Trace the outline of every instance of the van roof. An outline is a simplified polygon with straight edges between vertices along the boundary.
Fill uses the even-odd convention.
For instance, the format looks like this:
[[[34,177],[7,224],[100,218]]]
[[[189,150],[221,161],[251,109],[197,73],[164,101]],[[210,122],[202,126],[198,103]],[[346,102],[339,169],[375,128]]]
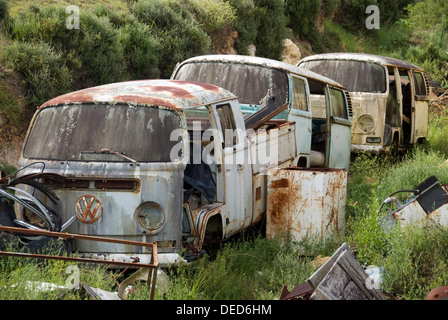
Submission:
[[[351,60],[371,62],[387,66],[410,69],[418,71],[423,71],[421,68],[408,62],[393,58],[378,55],[359,53],[326,53],[322,54],[319,54],[306,57],[299,61],[298,66],[302,62],[314,60]]]
[[[101,104],[105,103],[109,104],[124,103],[153,106],[162,106],[167,108],[180,110],[185,108],[212,103],[223,100],[236,98],[235,95],[224,89],[214,85],[196,82],[173,80],[137,80],[135,81],[130,81],[114,83],[88,88],[68,93],[54,98],[42,104],[39,108],[44,108],[50,106],[73,104],[90,103]]]
[[[202,62],[236,63],[253,65],[276,69],[284,71],[288,73],[292,73],[321,82],[326,83],[339,88],[345,89],[342,85],[328,78],[316,73],[311,71],[294,65],[271,59],[259,57],[242,55],[220,54],[216,55],[204,55],[190,58],[180,63],[175,69],[173,73],[173,77],[175,73],[181,65],[189,63]]]

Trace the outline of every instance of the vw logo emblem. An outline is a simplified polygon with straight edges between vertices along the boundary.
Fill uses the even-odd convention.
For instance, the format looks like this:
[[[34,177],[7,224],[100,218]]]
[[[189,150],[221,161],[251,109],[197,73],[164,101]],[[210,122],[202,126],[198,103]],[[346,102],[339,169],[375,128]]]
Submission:
[[[97,221],[101,217],[102,211],[102,206],[99,200],[95,197],[91,195],[86,195],[81,197],[76,201],[75,208],[75,212],[77,217],[81,222],[89,224]]]

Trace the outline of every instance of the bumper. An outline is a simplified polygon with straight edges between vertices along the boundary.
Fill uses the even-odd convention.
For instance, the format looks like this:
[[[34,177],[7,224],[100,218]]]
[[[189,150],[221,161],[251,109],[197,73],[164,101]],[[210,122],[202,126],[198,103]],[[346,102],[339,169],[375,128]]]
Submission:
[[[92,253],[80,253],[80,256],[84,258],[105,260],[114,261],[133,262],[138,261],[139,263],[150,264],[151,262],[151,254],[114,254]],[[158,256],[159,267],[164,268],[174,266],[180,263],[187,263],[187,261],[177,253],[159,253]]]
[[[388,149],[381,145],[370,145],[356,144],[352,144],[351,149],[352,152],[355,153],[360,153],[365,152],[372,153],[383,154],[388,153]]]

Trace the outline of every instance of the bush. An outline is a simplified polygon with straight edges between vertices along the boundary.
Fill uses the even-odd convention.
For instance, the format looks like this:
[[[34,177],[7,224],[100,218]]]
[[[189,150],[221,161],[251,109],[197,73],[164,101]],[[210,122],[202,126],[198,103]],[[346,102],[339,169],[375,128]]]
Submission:
[[[7,33],[9,33],[11,28],[12,20],[9,14],[9,4],[7,0],[0,0],[0,30],[4,29]]]
[[[17,40],[37,43],[46,42],[62,54],[62,58],[69,69],[73,71],[75,87],[85,87],[119,81],[125,79],[125,67],[122,47],[119,42],[119,34],[110,21],[107,16],[98,17],[90,10],[80,10],[80,29],[68,29],[66,25],[67,14],[64,7],[58,6],[48,6],[41,9],[31,6],[14,22],[13,35]]]
[[[21,121],[24,111],[22,106],[14,97],[10,92],[7,86],[0,79],[0,117],[5,117],[11,125],[19,127],[21,125]]]
[[[177,11],[184,11],[184,18],[188,18],[191,13],[197,22],[198,21],[204,31],[209,35],[219,30],[225,29],[233,24],[236,18],[236,11],[232,5],[229,2],[220,0],[179,0],[168,2],[168,5],[173,9]]]
[[[165,78],[169,78],[176,64],[188,58],[198,55],[209,53],[211,44],[210,38],[195,19],[191,19],[183,17],[182,13],[191,18],[191,13],[181,11],[181,12],[175,10],[170,7],[169,2],[150,0],[139,0],[134,7],[134,14],[138,19],[141,22],[151,26],[157,34],[160,45],[161,54],[164,58],[159,61],[159,68],[161,71],[161,76]]]
[[[254,0],[255,5],[257,6],[260,19],[260,23],[255,41],[255,43],[257,50],[256,52],[257,56],[279,60],[281,59],[284,50],[283,41],[286,36],[287,17],[285,13],[285,4],[284,0]]]
[[[321,0],[286,0],[286,14],[289,20],[288,26],[293,30],[295,34],[300,36],[305,39],[310,39],[310,34],[316,32],[315,27],[315,20],[321,6]]]
[[[53,97],[68,92],[72,81],[72,74],[65,64],[60,53],[56,52],[51,46],[43,42],[33,43],[16,41],[6,48],[4,54],[7,65],[24,74],[28,102],[33,105],[39,105]]]
[[[238,37],[235,42],[235,50],[240,54],[245,55],[249,54],[248,47],[249,45],[254,44],[257,37],[259,25],[260,25],[259,9],[255,5],[253,0],[230,0],[229,2],[236,10],[236,14],[238,18],[234,22],[234,27],[238,33]]]
[[[126,20],[126,22],[120,31],[120,42],[123,47],[124,55],[128,67],[128,71],[132,76],[133,79],[143,79],[158,78],[160,74],[159,63],[162,58],[161,46],[156,35],[154,35],[151,27],[138,21],[135,17],[131,15]]]

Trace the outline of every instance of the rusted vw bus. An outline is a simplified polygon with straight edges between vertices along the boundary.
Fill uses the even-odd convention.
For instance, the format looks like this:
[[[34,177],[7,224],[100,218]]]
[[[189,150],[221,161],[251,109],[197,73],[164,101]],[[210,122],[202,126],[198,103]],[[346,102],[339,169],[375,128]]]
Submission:
[[[377,153],[388,153],[394,150],[403,150],[423,141],[427,138],[428,130],[429,87],[426,75],[422,69],[410,63],[393,58],[367,54],[347,53],[330,53],[310,56],[303,59],[297,65],[330,78],[344,85],[350,93],[353,110],[352,141],[352,152],[359,152],[365,151]]]
[[[350,160],[351,140],[351,108],[348,93],[344,87],[333,80],[303,68],[299,68],[293,65],[276,60],[250,56],[238,55],[205,55],[191,58],[179,63],[173,71],[171,78],[177,80],[197,81],[213,84],[225,88],[238,96],[242,111],[247,116],[259,110],[264,101],[272,95],[277,95],[281,103],[287,104],[287,109],[278,115],[277,119],[287,119],[296,122],[296,138],[298,158],[295,164],[300,167],[321,167],[341,169],[348,169]]]
[[[264,163],[254,160],[255,153],[270,146],[279,147],[275,163],[267,162],[266,166],[289,167],[296,156],[295,123],[288,121],[270,121],[264,130],[247,131],[237,97],[225,89],[213,85],[195,82],[160,80],[141,80],[103,85],[70,93],[54,98],[39,107],[30,125],[19,162],[21,169],[18,177],[44,173],[39,182],[51,189],[59,200],[55,202],[49,201],[45,194],[25,184],[22,189],[39,200],[65,224],[72,222],[65,229],[70,233],[144,242],[157,242],[159,262],[163,266],[194,257],[208,238],[219,241],[226,239],[261,220],[266,210],[266,179],[258,165]],[[87,257],[129,262],[135,258],[144,263],[150,262],[151,253],[140,247],[83,240],[73,240],[72,249]],[[27,208],[16,205],[17,220],[40,224]],[[227,138],[227,130],[238,133]],[[190,256],[179,255],[184,249]],[[212,135],[204,137],[210,128]]]

